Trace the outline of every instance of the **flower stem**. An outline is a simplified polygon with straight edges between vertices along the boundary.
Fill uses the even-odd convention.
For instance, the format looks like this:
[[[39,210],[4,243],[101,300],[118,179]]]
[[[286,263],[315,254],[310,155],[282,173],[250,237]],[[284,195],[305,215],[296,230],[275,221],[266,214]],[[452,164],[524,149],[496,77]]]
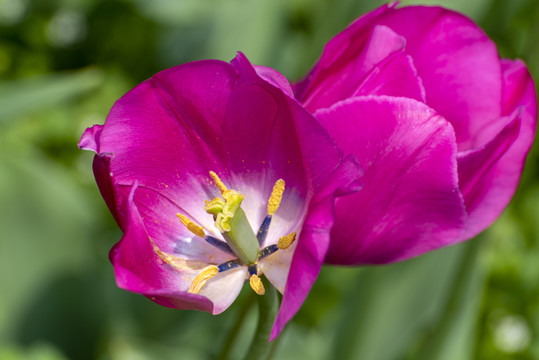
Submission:
[[[253,293],[247,298],[236,317],[236,320],[229,332],[224,344],[218,357],[217,360],[228,360],[230,355],[231,350],[236,342],[237,339],[242,326],[243,325],[249,311],[254,303],[255,297],[256,295]]]
[[[454,334],[463,331],[463,318],[470,315],[470,309],[473,317],[478,315],[473,312],[479,305],[484,279],[483,272],[477,258],[485,235],[481,235],[476,238],[469,241],[466,244],[460,245],[465,247],[464,254],[461,260],[460,267],[453,281],[450,292],[451,296],[447,303],[443,314],[437,327],[427,339],[424,345],[413,359],[431,359],[454,358],[453,356],[447,354],[458,352],[455,345]],[[473,329],[473,325],[469,325],[472,329],[470,332],[473,333]],[[469,320],[470,323],[473,324],[475,320]]]
[[[263,279],[264,287],[267,289],[264,295],[258,297],[259,315],[257,327],[250,346],[244,359],[247,360],[267,360],[269,355],[271,355],[271,350],[275,343],[275,342],[270,343],[269,340],[273,324],[277,314],[279,305],[277,290],[264,278]]]

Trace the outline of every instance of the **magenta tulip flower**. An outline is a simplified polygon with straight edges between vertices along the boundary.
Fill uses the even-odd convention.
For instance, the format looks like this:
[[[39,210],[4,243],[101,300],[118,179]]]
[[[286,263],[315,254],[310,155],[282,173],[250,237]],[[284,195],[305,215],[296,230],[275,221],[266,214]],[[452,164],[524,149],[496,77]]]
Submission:
[[[171,308],[200,310],[218,314],[227,309],[238,295],[245,281],[260,295],[264,294],[263,275],[283,294],[282,304],[273,329],[272,338],[276,337],[284,325],[300,307],[318,274],[328,248],[330,228],[333,224],[334,197],[359,190],[356,182],[360,171],[353,158],[343,159],[342,152],[315,118],[288,95],[261,77],[243,55],[239,54],[230,64],[218,61],[201,61],[178,66],[159,73],[130,91],[114,105],[104,125],[96,125],[86,130],[79,144],[80,148],[95,151],[94,172],[100,191],[124,235],[110,252],[118,287],[142,294],[157,303]],[[260,70],[272,83],[284,82],[282,76],[271,69]]]
[[[319,61],[304,80],[295,86],[295,96],[328,130],[345,152],[355,154],[364,168],[363,191],[336,201],[337,220],[332,232],[327,261],[336,264],[380,264],[403,260],[437,248],[469,239],[488,227],[502,212],[515,192],[526,156],[533,142],[537,115],[536,96],[533,82],[523,62],[519,60],[500,59],[495,44],[471,20],[457,13],[438,7],[398,7],[386,5],[358,19],[327,44]]]

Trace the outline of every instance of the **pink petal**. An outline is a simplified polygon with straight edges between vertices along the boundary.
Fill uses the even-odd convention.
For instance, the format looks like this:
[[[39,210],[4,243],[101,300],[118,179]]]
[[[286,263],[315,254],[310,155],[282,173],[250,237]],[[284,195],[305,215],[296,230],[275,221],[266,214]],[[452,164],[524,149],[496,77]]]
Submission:
[[[88,150],[96,152],[99,152],[99,141],[103,127],[103,125],[95,125],[86,129],[84,132],[78,145],[80,149]]]
[[[388,10],[378,21],[406,38],[407,42],[406,50],[412,57],[426,91],[427,103],[450,122],[455,130],[459,151],[483,145],[477,138],[488,123],[500,116],[501,72],[499,59],[496,47],[483,31],[469,19],[458,13],[438,7],[404,7],[400,9]]]
[[[342,162],[310,204],[309,211],[297,243],[283,295],[281,306],[272,330],[270,340],[276,339],[286,324],[296,313],[302,305],[319,273],[322,264],[326,255],[329,243],[329,232],[335,221],[333,208],[336,198],[359,191],[361,187],[357,180],[360,175],[359,167],[356,158],[349,156]]]
[[[389,9],[393,8],[396,4],[390,5],[386,4],[377,9],[362,16],[353,22],[353,23],[327,43],[320,59],[303,81],[295,85],[295,93],[297,98],[302,102],[309,96],[309,92],[318,87],[327,78],[328,74],[339,73],[336,69],[344,66],[353,57],[341,57],[345,52],[353,54],[359,54],[366,44],[371,34],[371,27],[375,26],[377,19]],[[336,64],[340,64],[337,68]]]
[[[497,218],[510,201],[517,187],[526,156],[533,142],[536,126],[537,113],[536,96],[533,82],[524,64],[520,61],[512,61],[504,60],[502,64],[504,72],[503,82],[504,86],[502,108],[504,112],[511,114],[496,121],[499,124],[505,124],[504,128],[482,147],[471,151],[459,153],[458,161],[460,185],[469,215],[469,227],[463,235],[462,239],[470,238],[483,230]]]
[[[418,76],[412,58],[404,52],[399,52],[379,62],[363,80],[352,96],[383,95],[405,97],[423,102],[426,102],[426,95],[421,80]]]
[[[514,60],[502,59],[501,63],[502,67],[503,84],[502,95],[502,115],[510,115],[515,109],[520,108],[522,112],[522,117],[525,123],[531,125],[531,130],[535,131],[535,125],[537,118],[537,98],[534,83],[532,78],[524,63],[520,60]]]
[[[335,207],[337,220],[331,234],[331,242],[326,261],[337,264],[387,263],[406,259],[455,242],[465,226],[466,215],[458,185],[456,162],[456,149],[453,130],[448,122],[422,103],[409,99],[386,97],[360,97],[341,102],[328,109],[319,111],[315,115],[335,138],[344,151],[354,153],[364,168],[365,174],[361,179],[364,189],[357,193],[337,200]]]
[[[323,90],[325,81],[332,77],[337,79],[351,77],[344,86],[352,86],[356,80],[348,68],[356,62],[361,61],[360,52],[367,42],[367,38],[377,27],[386,26],[406,40],[406,53],[410,54],[426,92],[427,103],[450,122],[455,130],[459,150],[465,150],[484,145],[485,141],[480,137],[486,127],[501,116],[501,71],[499,58],[495,45],[480,28],[469,19],[458,13],[438,7],[409,6],[397,9],[393,6],[385,5],[358,19],[328,43],[319,62],[305,80],[296,88],[296,94],[301,101],[307,101],[311,93]],[[378,40],[370,45],[383,49],[387,47],[386,43]],[[500,124],[497,128],[491,130],[493,135],[499,132],[504,124]]]
[[[286,77],[277,71],[269,67],[263,66],[254,66],[257,73],[261,78],[268,82],[272,85],[278,88],[291,97],[294,97],[292,88]]]
[[[375,26],[372,30],[368,39],[364,38],[365,34],[353,33],[346,30],[334,38],[326,47],[320,61],[314,71],[311,82],[304,90],[297,93],[298,98],[311,113],[318,109],[328,107],[334,103],[352,96],[366,94],[403,96],[425,101],[424,90],[411,59],[404,50],[406,43],[404,38],[385,26]]]

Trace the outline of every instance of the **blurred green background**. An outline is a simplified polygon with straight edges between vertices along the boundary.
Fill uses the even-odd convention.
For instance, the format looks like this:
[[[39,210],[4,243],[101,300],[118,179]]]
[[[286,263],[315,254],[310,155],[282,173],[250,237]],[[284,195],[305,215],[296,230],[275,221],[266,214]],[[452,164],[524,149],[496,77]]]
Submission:
[[[223,359],[222,349],[231,333],[238,333],[240,343],[228,349],[232,359],[242,355],[256,325],[256,306],[248,288],[222,316],[159,307],[141,296],[117,289],[107,251],[121,236],[96,187],[91,170],[92,154],[78,150],[76,145],[83,130],[94,123],[102,123],[114,101],[139,82],[164,68],[197,59],[216,58],[228,61],[241,49],[253,63],[275,67],[292,80],[301,78],[320,55],[323,45],[356,17],[380,5],[381,1],[337,0],[0,0],[0,359]],[[528,160],[521,184],[513,203],[491,229],[473,241],[432,253],[404,263],[379,268],[348,268],[326,267],[301,310],[278,340],[275,359],[448,359],[539,359],[539,172],[536,146]],[[498,44],[502,57],[524,58],[536,80],[539,76],[539,2],[535,0],[416,1],[423,4],[443,3],[475,19]],[[246,319],[241,327],[236,319]]]

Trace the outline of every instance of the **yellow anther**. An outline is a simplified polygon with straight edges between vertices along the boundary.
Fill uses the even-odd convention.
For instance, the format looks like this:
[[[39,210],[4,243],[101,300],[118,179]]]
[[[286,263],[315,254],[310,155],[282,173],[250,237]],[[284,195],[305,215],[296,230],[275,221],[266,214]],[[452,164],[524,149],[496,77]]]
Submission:
[[[291,233],[285,236],[283,236],[278,240],[278,244],[277,245],[279,249],[286,249],[290,247],[295,240],[296,236],[296,233],[294,232]]]
[[[217,266],[213,265],[209,265],[200,273],[194,278],[188,290],[188,292],[194,294],[198,294],[204,285],[207,281],[208,280],[214,277],[219,271]]]
[[[185,227],[194,234],[200,237],[204,238],[206,236],[202,227],[196,224],[185,216],[177,212],[177,216]]]
[[[285,188],[285,183],[283,179],[278,179],[280,180],[277,180],[274,186],[268,202],[267,211],[268,215],[274,215],[277,210],[278,209],[281,202],[283,193]]]
[[[228,190],[226,186],[221,180],[215,172],[211,171],[209,173],[215,183],[215,184],[223,194]]]
[[[249,282],[252,289],[259,295],[264,295],[265,293],[265,289],[263,284],[260,278],[256,274],[252,274],[254,275],[251,275]]]

